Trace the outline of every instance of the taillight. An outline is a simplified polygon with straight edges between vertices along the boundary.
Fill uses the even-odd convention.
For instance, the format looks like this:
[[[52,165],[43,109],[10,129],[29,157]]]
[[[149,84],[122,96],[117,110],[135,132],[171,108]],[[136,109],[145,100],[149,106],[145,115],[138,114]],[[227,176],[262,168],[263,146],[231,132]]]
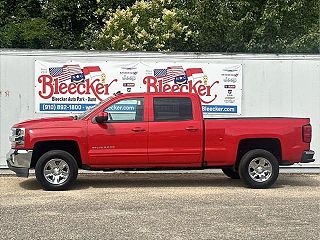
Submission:
[[[309,143],[311,142],[312,134],[312,128],[310,124],[306,125],[305,124],[302,128],[302,132],[303,140],[304,142]]]

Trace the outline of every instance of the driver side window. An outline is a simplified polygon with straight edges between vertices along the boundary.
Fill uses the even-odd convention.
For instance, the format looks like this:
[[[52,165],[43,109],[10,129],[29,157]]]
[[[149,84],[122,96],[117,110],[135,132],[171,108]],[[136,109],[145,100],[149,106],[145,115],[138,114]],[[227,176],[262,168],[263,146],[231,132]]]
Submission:
[[[128,99],[124,99],[117,102],[111,105],[107,108],[103,111],[108,113],[109,118],[108,122],[140,122],[144,121],[144,99],[142,98],[132,98]]]

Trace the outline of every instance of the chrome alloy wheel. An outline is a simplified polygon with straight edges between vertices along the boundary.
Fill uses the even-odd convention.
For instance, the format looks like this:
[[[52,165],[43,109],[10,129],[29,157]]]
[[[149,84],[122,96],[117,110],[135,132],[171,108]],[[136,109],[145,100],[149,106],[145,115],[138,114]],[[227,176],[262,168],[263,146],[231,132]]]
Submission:
[[[261,157],[257,157],[257,158],[252,159],[249,164],[248,169],[249,176],[255,181],[258,182],[265,182],[271,177],[272,173],[272,166],[269,160],[265,158]]]
[[[64,183],[68,178],[70,174],[70,170],[68,165],[64,160],[60,159],[51,159],[45,164],[44,171],[44,176],[46,180],[50,183],[54,185],[59,185]]]

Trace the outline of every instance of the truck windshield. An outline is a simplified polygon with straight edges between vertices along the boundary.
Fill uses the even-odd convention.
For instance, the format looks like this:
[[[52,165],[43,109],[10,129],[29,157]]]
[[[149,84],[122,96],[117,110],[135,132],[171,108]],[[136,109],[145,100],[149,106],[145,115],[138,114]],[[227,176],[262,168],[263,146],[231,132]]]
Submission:
[[[93,107],[86,110],[86,111],[79,115],[77,119],[81,119],[80,120],[85,118],[86,117],[92,112],[94,111],[103,104],[108,101],[115,97],[116,96],[111,96],[102,101],[98,103]]]

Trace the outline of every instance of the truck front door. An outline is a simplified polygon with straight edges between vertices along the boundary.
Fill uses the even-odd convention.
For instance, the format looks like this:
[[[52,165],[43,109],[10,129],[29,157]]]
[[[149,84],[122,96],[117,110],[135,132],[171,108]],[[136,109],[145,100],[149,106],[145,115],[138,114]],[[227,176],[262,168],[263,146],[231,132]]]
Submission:
[[[128,98],[117,101],[104,109],[104,112],[107,112],[109,118],[107,123],[99,124],[94,121],[88,123],[88,151],[89,161],[91,166],[116,168],[117,167],[129,167],[146,166],[148,158],[147,153],[148,129],[148,123],[145,118],[146,118],[147,114],[145,106],[145,98],[141,95],[136,97]]]

